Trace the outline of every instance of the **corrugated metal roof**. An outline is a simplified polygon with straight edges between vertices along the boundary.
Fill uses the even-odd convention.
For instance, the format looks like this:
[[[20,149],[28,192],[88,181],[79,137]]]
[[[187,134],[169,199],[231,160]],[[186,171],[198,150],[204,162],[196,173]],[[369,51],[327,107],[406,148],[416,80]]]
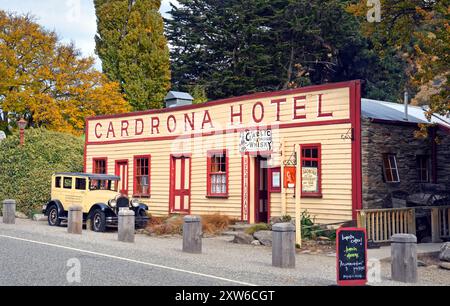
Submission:
[[[423,107],[408,105],[408,120],[405,119],[404,104],[375,100],[362,98],[361,101],[361,115],[365,118],[385,120],[401,122],[422,123],[435,123],[450,128],[450,118],[448,118],[435,114],[431,117],[431,121],[428,120],[425,115],[427,108]]]
[[[165,100],[181,99],[184,100],[193,100],[193,98],[189,93],[183,92],[173,91],[169,91],[165,98]]]

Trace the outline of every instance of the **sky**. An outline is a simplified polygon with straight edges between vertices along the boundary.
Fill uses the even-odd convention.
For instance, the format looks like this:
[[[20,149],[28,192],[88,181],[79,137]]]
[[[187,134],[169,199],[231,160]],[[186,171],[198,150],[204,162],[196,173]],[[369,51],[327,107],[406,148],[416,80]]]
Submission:
[[[83,56],[95,56],[96,58],[96,67],[101,70],[101,64],[99,59],[94,55],[95,43],[94,38],[96,31],[96,19],[93,0],[14,0],[0,0],[0,9],[20,13],[30,13],[35,16],[37,22],[46,28],[55,31],[63,42],[69,43],[73,41],[77,47],[82,51]],[[162,0],[162,4],[160,10],[164,17],[168,17],[166,13],[170,10],[170,2],[177,4],[177,0]]]

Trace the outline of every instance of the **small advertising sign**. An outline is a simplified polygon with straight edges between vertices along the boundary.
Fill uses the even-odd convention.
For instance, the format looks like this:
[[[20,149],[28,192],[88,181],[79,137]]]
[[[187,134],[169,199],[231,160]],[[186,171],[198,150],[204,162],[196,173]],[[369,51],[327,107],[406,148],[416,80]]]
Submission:
[[[365,285],[367,282],[367,249],[366,230],[363,228],[340,228],[336,234],[336,245],[337,267],[337,281],[338,285],[348,285],[352,286],[357,285]]]
[[[318,187],[318,168],[316,167],[302,167],[302,191],[305,192],[310,192],[312,193],[319,192]]]
[[[272,130],[268,129],[263,130],[247,130],[240,133],[240,153],[253,152],[272,152],[273,148],[272,134]]]
[[[296,167],[294,166],[285,166],[284,171],[284,188],[295,188],[296,178]]]

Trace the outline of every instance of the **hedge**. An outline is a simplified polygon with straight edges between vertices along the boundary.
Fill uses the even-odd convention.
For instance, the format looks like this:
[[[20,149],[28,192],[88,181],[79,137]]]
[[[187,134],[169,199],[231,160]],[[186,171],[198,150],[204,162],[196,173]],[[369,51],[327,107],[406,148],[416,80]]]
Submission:
[[[48,202],[50,198],[51,184],[51,175],[55,172],[82,172],[84,143],[82,138],[71,135],[39,128],[25,130],[25,146],[19,147],[19,135],[17,131],[2,141],[0,141],[0,201],[11,198],[17,200],[17,210],[22,212],[30,216],[34,213],[41,211],[42,205]]]

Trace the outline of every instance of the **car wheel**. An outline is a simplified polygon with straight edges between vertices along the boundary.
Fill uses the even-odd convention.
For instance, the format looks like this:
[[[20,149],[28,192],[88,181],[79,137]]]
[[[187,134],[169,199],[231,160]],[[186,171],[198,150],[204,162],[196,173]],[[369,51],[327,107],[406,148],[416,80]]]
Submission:
[[[58,210],[56,206],[51,206],[51,207],[48,212],[48,224],[51,226],[58,226],[61,224],[61,220],[58,215]]]
[[[91,221],[92,225],[92,230],[96,232],[105,232],[106,228],[106,217],[104,212],[98,209],[93,212]]]
[[[138,229],[142,229],[146,227],[147,225],[147,220],[145,220],[137,222],[137,227]],[[146,211],[142,209],[138,211],[137,217],[146,217],[148,216]]]

